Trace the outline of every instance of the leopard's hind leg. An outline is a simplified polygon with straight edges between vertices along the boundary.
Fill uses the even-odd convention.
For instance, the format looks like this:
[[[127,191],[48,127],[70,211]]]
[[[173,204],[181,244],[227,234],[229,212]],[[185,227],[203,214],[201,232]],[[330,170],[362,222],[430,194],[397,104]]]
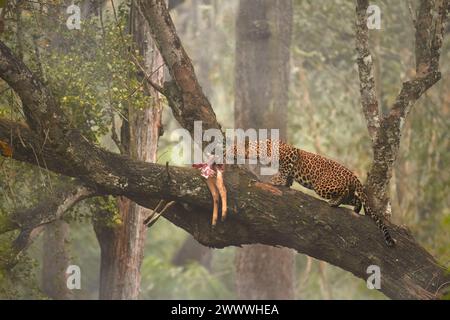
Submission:
[[[346,191],[341,194],[338,194],[330,199],[328,202],[331,207],[338,207],[339,205],[344,204],[344,203],[348,196],[348,192]]]
[[[350,192],[350,188],[348,184],[344,181],[339,179],[334,179],[330,181],[329,177],[323,177],[314,187],[315,192],[321,197],[329,200],[328,202],[331,207],[337,207],[341,205],[341,204],[345,204],[349,197]]]
[[[358,213],[359,214],[362,208],[362,203],[360,199],[357,197],[355,195],[351,201],[350,205],[354,206],[354,212]]]
[[[358,195],[355,191],[355,187],[354,184],[352,184],[349,191],[348,198],[346,199],[345,200],[343,204],[346,205],[353,206],[353,210],[354,212],[359,214],[360,213],[362,208],[362,204],[361,200]]]

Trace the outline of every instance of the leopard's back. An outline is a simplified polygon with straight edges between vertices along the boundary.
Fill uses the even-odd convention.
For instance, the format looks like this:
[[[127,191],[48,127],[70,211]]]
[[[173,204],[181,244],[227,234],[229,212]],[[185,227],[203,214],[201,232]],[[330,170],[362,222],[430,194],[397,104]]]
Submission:
[[[234,156],[240,156],[248,159],[254,157],[260,159],[278,157],[279,165],[278,173],[272,177],[271,183],[275,185],[286,186],[290,187],[294,180],[305,187],[313,190],[321,197],[329,200],[329,204],[335,208],[342,204],[353,206],[355,212],[359,213],[364,205],[366,214],[372,218],[384,235],[385,241],[388,246],[393,246],[395,242],[390,235],[381,217],[373,211],[368,203],[367,196],[361,183],[355,174],[343,165],[331,159],[293,147],[293,146],[280,141],[273,141],[269,139],[264,141],[256,141],[248,142],[240,153],[235,147],[231,150]],[[277,153],[272,155],[272,150]]]
[[[331,199],[338,193],[347,188],[351,189],[354,188],[355,180],[357,177],[347,168],[341,164],[331,159],[309,152],[297,148],[299,155],[297,162],[294,167],[293,174],[294,180],[307,188],[314,190],[317,194],[326,199]]]

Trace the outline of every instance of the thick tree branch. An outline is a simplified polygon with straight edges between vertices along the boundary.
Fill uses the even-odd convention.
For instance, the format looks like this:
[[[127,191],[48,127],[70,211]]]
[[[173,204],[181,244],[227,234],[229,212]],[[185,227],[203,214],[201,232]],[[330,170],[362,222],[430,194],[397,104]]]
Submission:
[[[15,58],[12,52],[4,43],[0,41],[0,74],[2,79],[6,81],[13,90],[18,94],[22,101],[23,109],[29,126],[44,139],[51,138],[57,140],[61,137],[61,126],[66,124],[65,118],[62,112],[58,107],[50,92],[47,89],[30,71],[21,60]]]
[[[170,73],[172,81],[165,83],[165,94],[168,98],[170,106],[176,119],[182,127],[186,129],[193,135],[194,121],[202,121],[204,130],[212,128],[221,129],[214,112],[207,98],[204,94],[197,80],[192,63],[185,51],[177,34],[164,0],[143,1],[139,0],[137,3],[143,15],[147,19],[152,37],[156,42]]]
[[[369,47],[369,31],[367,25],[367,14],[368,0],[357,1],[356,16],[356,47],[358,55],[358,59],[357,59],[360,82],[361,104],[366,121],[370,137],[374,142],[380,125],[380,114],[376,91],[373,68],[373,59]]]

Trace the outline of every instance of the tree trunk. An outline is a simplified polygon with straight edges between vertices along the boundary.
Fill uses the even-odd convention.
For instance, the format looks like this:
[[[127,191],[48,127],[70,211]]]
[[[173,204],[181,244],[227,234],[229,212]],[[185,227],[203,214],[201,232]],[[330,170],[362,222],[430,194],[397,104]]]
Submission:
[[[106,226],[94,226],[101,246],[100,299],[138,299],[141,278],[140,269],[143,258],[146,230],[144,223],[145,218],[149,216],[151,210],[142,207],[125,197],[118,197],[118,207],[122,221],[120,226],[112,229]],[[153,98],[151,106],[142,110],[135,109],[130,105],[128,109],[128,123],[123,125],[122,131],[128,131],[120,136],[128,140],[122,142],[131,158],[148,162],[156,162],[158,140],[161,132],[161,117],[162,107],[159,94],[145,83],[145,91]],[[142,63],[147,74],[152,74],[150,79],[154,82],[161,85],[163,81],[163,60],[151,37],[146,23],[139,11],[132,7],[131,16],[131,29],[136,47],[143,59]],[[141,75],[141,82],[145,75]]]
[[[180,248],[176,253],[172,259],[172,264],[179,266],[186,266],[189,262],[196,261],[208,270],[211,270],[212,254],[213,253],[212,249],[203,245],[199,243],[196,239],[189,235]]]
[[[244,129],[253,128],[280,129],[280,139],[286,140],[287,132],[287,111],[289,72],[289,50],[291,37],[292,17],[292,1],[250,0],[240,1],[236,30],[235,103],[235,127]],[[237,294],[240,299],[295,299],[294,252],[286,248],[278,248],[262,245],[252,245],[237,249],[236,258],[236,282]]]
[[[69,226],[64,220],[57,220],[45,226],[44,241],[42,276],[42,291],[49,297],[56,300],[63,300],[71,298],[71,293],[67,287],[67,283],[66,270],[69,265],[70,257],[67,249],[67,245],[69,234]]]

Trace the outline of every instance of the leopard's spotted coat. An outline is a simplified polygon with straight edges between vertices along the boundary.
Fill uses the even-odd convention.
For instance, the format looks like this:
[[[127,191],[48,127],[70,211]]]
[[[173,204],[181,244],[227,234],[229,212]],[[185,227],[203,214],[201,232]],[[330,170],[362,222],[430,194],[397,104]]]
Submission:
[[[368,204],[368,200],[363,186],[355,174],[346,167],[335,161],[316,154],[299,149],[280,141],[270,140],[260,141],[251,141],[246,143],[245,147],[240,150],[234,146],[231,153],[234,158],[240,157],[247,159],[255,157],[259,159],[263,159],[267,162],[271,155],[271,150],[278,150],[280,153],[273,155],[279,159],[279,169],[277,174],[272,177],[271,184],[290,187],[294,181],[309,189],[314,190],[321,198],[328,199],[331,206],[336,207],[342,204],[353,206],[355,212],[359,213],[364,206],[365,213],[373,219],[378,227],[383,233],[385,241],[388,246],[393,246],[395,243],[383,221],[381,216],[375,213]]]

